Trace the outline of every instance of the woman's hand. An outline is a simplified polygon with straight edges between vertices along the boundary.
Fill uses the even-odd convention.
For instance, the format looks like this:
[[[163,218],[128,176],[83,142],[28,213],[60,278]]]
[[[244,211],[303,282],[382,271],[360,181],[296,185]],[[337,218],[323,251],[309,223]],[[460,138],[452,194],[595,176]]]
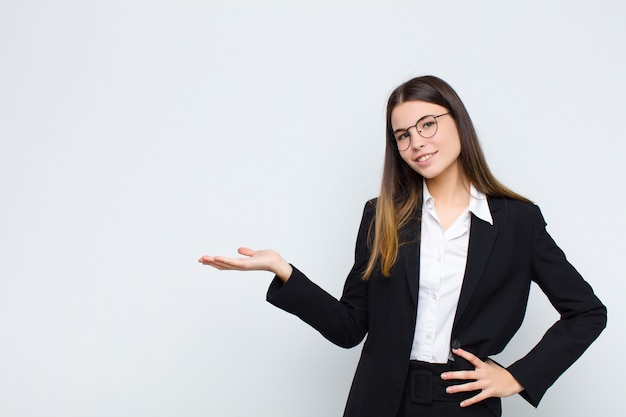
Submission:
[[[473,380],[470,382],[451,386],[446,389],[449,394],[479,390],[482,392],[460,403],[460,407],[467,407],[491,397],[507,397],[518,393],[525,390],[519,383],[508,371],[489,359],[484,362],[471,353],[461,349],[454,349],[453,353],[465,359],[474,366],[474,370],[453,371],[442,373],[441,378],[445,380]]]
[[[238,253],[246,257],[240,258],[229,258],[218,256],[212,256],[204,255],[198,261],[203,264],[212,266],[220,270],[237,270],[242,271],[261,270],[273,272],[281,281],[286,282],[292,274],[292,268],[275,250],[260,250],[256,251],[245,247],[238,248]]]

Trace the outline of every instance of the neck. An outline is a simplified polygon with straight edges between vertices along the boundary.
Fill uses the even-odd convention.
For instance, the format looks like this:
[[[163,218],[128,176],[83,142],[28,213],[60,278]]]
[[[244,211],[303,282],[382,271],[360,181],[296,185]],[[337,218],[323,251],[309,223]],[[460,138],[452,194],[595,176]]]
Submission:
[[[434,198],[437,205],[450,206],[467,206],[470,195],[470,185],[469,180],[462,175],[456,175],[440,176],[426,180],[429,192]]]

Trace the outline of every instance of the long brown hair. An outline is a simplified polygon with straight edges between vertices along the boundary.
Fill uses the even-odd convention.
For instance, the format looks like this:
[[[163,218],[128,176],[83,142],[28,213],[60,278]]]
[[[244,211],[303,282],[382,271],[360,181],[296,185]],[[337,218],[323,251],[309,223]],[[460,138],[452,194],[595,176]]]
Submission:
[[[514,192],[497,181],[488,167],[474,127],[468,112],[457,94],[445,81],[433,76],[423,76],[409,80],[395,89],[388,99],[386,115],[386,146],[381,190],[376,206],[375,220],[370,230],[372,237],[370,258],[363,276],[363,280],[368,280],[376,268],[380,268],[384,277],[389,277],[391,269],[397,259],[400,242],[400,231],[410,221],[420,216],[423,190],[423,177],[404,162],[395,146],[395,140],[391,123],[391,113],[398,104],[408,101],[422,101],[439,105],[446,108],[456,123],[461,145],[459,160],[463,174],[478,190],[488,196],[505,197],[529,202],[528,199]]]

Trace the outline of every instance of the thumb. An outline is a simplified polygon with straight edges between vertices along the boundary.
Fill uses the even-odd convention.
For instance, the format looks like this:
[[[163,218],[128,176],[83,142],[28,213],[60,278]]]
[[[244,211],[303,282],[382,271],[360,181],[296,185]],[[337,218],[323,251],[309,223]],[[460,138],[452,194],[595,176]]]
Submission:
[[[238,248],[238,253],[245,256],[250,256],[250,257],[257,253],[256,252],[256,251],[246,247],[242,247]]]

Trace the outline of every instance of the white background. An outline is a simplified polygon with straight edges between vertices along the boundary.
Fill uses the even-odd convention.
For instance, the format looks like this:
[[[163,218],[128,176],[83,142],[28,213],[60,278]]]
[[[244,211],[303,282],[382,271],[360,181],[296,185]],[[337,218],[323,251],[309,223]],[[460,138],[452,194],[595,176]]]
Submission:
[[[625,132],[624,124],[626,15],[622,1],[371,1],[138,1],[66,1],[0,0],[0,417],[166,416],[341,416],[359,352],[335,347],[302,322],[264,302],[270,273],[218,272],[195,262],[203,254],[235,255],[237,246],[274,247],[328,291],[338,296],[352,260],[354,241],[364,201],[378,194],[384,146],[384,104],[392,88],[414,76],[433,73],[448,81],[462,97],[477,127],[491,168],[501,181],[541,205],[550,232],[609,308],[609,327],[583,357],[550,389],[537,411],[517,396],[504,400],[505,416],[611,416],[623,408],[621,394],[624,280]],[[498,360],[507,365],[531,348],[557,316],[540,292],[533,290],[525,325]]]

